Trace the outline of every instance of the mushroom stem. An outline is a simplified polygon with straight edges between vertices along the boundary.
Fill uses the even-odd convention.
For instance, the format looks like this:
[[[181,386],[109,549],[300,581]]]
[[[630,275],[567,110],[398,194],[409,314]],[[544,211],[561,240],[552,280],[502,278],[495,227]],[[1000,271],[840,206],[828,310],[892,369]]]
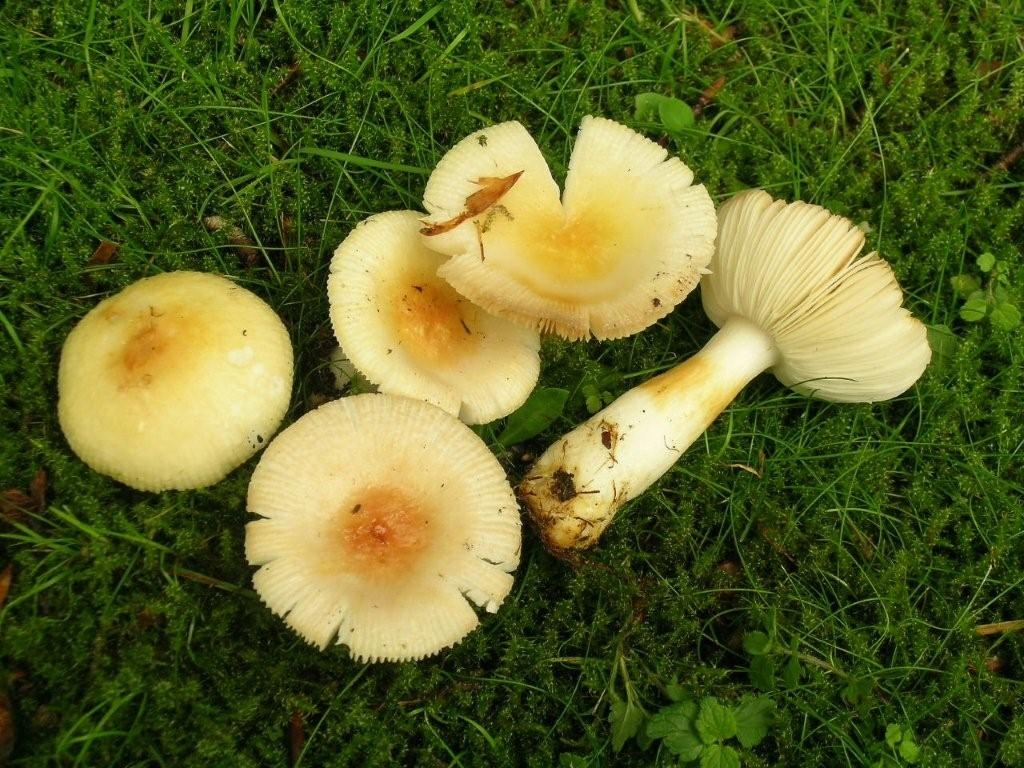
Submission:
[[[537,460],[516,491],[550,551],[559,555],[592,546],[623,504],[636,497],[658,480],[751,379],[779,362],[779,352],[770,335],[747,319],[733,315],[698,353],[681,364],[633,388],[555,443]]]

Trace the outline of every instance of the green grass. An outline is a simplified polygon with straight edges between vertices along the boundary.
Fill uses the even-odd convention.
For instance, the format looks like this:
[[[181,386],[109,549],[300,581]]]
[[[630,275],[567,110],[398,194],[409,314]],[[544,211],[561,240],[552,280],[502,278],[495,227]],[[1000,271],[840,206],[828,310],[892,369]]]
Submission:
[[[1024,159],[1000,168],[1001,158],[1024,141],[1024,7],[1018,2],[846,2],[636,3],[503,3],[259,2],[28,2],[9,0],[0,11],[0,487],[26,489],[40,468],[48,477],[46,509],[0,523],[0,566],[13,563],[12,587],[0,614],[0,684],[9,693],[18,729],[12,765],[465,765],[668,765],[672,756],[629,739],[616,755],[607,714],[628,673],[636,705],[652,714],[667,704],[674,684],[727,703],[758,692],[774,701],[778,720],[758,747],[743,751],[743,765],[857,766],[902,764],[885,742],[887,724],[911,729],[926,766],[1024,765],[1024,633],[977,634],[977,625],[1024,619],[1024,348],[1021,333],[961,322],[950,276],[970,271],[985,250],[1007,263],[1019,298],[1024,277]],[[227,273],[269,301],[291,330],[299,366],[290,420],[333,391],[324,362],[333,344],[324,289],[330,252],[358,220],[378,210],[418,206],[427,173],[451,143],[484,124],[518,118],[531,130],[560,177],[580,118],[591,113],[630,123],[636,93],[657,92],[692,104],[721,76],[726,83],[683,141],[671,143],[718,200],[749,185],[816,202],[871,226],[870,243],[892,261],[915,315],[952,329],[956,342],[911,391],[887,404],[843,406],[805,400],[765,375],[753,383],[658,485],[623,511],[592,556],[575,568],[548,557],[528,529],[515,589],[503,608],[451,652],[417,664],[359,666],[339,647],[318,654],[258,603],[243,554],[244,496],[252,461],[212,490],[154,495],[133,492],[84,468],[64,443],[55,416],[55,372],[63,337],[97,300],[145,275],[180,267]],[[587,413],[581,386],[599,373],[653,371],[692,354],[713,330],[693,299],[656,327],[630,339],[600,344],[545,343],[542,384],[571,390],[564,418],[538,439],[500,456],[515,479],[523,472],[522,451],[536,452]],[[239,227],[256,246],[254,259],[201,222],[214,214]],[[755,630],[773,638],[767,661],[755,661],[742,642]],[[102,239],[121,244],[110,264],[87,263]],[[293,730],[306,737],[292,760],[288,737]],[[613,377],[615,394],[637,379]]]

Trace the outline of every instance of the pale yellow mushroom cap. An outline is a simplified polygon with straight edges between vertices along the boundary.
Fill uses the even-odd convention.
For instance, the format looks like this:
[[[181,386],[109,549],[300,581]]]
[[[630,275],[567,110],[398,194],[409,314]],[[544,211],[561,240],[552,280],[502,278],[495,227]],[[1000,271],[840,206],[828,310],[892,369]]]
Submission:
[[[522,125],[512,121],[480,130],[463,139],[443,157],[429,179],[424,193],[426,242],[430,247],[450,256],[438,272],[463,295],[490,312],[568,338],[617,338],[638,332],[665,316],[695,287],[712,254],[716,230],[715,208],[703,185],[692,185],[693,173],[679,158],[669,156],[664,148],[620,124],[603,118],[585,117],[582,122],[572,154],[562,198],[538,147]]]
[[[486,313],[457,292],[436,273],[444,257],[424,246],[419,234],[421,214],[410,211],[394,211],[373,215],[356,226],[335,251],[328,282],[331,322],[342,349],[357,369],[384,392],[426,400],[470,423],[485,423],[507,415],[524,403],[539,377],[539,333]]]
[[[418,660],[457,643],[479,623],[471,602],[493,613],[509,593],[519,560],[521,539],[519,509],[503,470],[481,439],[455,417],[423,401],[382,394],[367,394],[339,399],[308,413],[277,436],[263,455],[249,485],[248,509],[261,518],[246,525],[246,556],[251,565],[258,565],[253,585],[266,605],[311,644],[323,649],[333,641],[347,645],[353,658],[370,661]]]
[[[58,417],[71,449],[89,466],[134,488],[150,491],[197,488],[217,482],[261,448],[277,430],[289,404],[294,363],[289,336],[280,319],[264,301],[222,276],[193,272],[171,272],[140,280],[97,305],[71,331],[62,350],[58,375]]]
[[[771,369],[780,381],[798,391],[827,400],[846,402],[871,402],[892,398],[909,388],[920,376],[931,358],[924,325],[902,306],[904,296],[889,264],[873,252],[859,257],[865,234],[850,221],[814,204],[774,200],[763,190],[749,190],[733,197],[719,209],[718,249],[701,289],[704,307],[711,320],[721,327],[732,315],[748,319],[772,336],[782,359]]]

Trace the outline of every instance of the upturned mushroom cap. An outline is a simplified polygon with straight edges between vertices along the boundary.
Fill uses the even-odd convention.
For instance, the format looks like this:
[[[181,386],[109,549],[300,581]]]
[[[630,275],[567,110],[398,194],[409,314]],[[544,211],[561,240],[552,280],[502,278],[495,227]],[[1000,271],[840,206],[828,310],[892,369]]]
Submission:
[[[781,360],[771,369],[780,381],[798,391],[827,400],[846,402],[870,402],[888,399],[905,391],[918,379],[931,358],[924,325],[902,307],[903,293],[889,265],[874,252],[858,257],[864,243],[864,233],[850,221],[813,204],[775,200],[762,190],[749,190],[733,197],[719,209],[719,238],[711,273],[702,279],[701,290],[705,312],[719,328],[734,315],[748,319],[768,334],[777,348]]]
[[[430,247],[452,257],[438,270],[458,291],[488,311],[570,339],[622,337],[640,331],[668,314],[696,285],[713,251],[717,223],[713,203],[703,185],[692,186],[693,174],[681,160],[629,128],[604,118],[584,117],[571,156],[562,199],[539,148],[521,124],[509,122],[482,129],[463,139],[441,159],[428,181],[423,198],[429,216],[423,233]]]
[[[216,483],[262,447],[279,426],[290,400],[293,359],[289,335],[275,312],[258,297],[222,276],[194,272],[171,272],[140,280],[97,305],[71,330],[62,350],[58,375],[58,417],[71,449],[91,468],[140,490],[190,489]]]
[[[478,436],[451,415],[423,401],[381,394],[364,394],[331,402],[303,416],[279,435],[265,451],[249,485],[248,509],[261,517],[246,526],[246,553],[249,563],[260,566],[253,579],[262,601],[305,639],[322,650],[333,640],[348,646],[353,658],[370,661],[417,660],[457,643],[479,623],[470,601],[494,613],[510,591],[519,557],[521,537],[518,508],[502,468]]]
[[[342,349],[359,371],[384,392],[426,400],[470,423],[485,423],[509,414],[525,401],[539,377],[539,333],[487,313],[461,296],[436,273],[444,257],[426,248],[419,235],[421,215],[411,211],[394,211],[374,215],[357,225],[335,251],[328,283],[331,321]]]

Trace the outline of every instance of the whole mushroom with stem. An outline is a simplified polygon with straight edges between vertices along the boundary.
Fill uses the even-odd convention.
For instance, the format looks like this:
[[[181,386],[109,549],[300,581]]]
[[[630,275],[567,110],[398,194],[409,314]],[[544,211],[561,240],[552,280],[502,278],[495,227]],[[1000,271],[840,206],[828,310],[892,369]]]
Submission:
[[[908,389],[920,376],[931,358],[924,325],[902,306],[903,294],[889,265],[874,252],[859,257],[865,234],[848,220],[810,203],[774,200],[762,190],[750,190],[732,197],[719,211],[718,251],[700,287],[705,312],[720,329],[704,348],[683,363],[631,390],[552,445],[528,471],[516,491],[549,550],[562,555],[593,547],[620,507],[642,493],[663,475],[751,379],[767,370],[797,392],[836,402],[873,402],[893,398]]]

